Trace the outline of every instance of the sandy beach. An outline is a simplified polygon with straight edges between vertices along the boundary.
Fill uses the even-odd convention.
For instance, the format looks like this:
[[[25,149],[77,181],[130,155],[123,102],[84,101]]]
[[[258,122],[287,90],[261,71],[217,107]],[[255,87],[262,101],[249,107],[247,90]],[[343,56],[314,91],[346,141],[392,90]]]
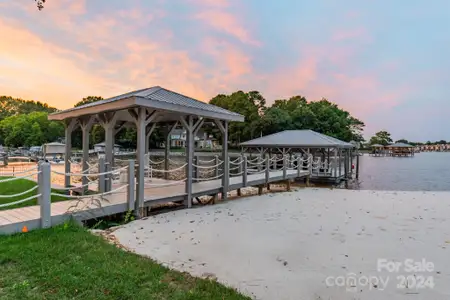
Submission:
[[[437,300],[450,298],[450,192],[390,192],[317,189],[309,188],[290,192],[274,193],[243,198],[214,205],[166,213],[132,222],[112,232],[120,243],[139,254],[148,256],[172,268],[190,273],[196,276],[211,277],[256,299],[429,299]]]

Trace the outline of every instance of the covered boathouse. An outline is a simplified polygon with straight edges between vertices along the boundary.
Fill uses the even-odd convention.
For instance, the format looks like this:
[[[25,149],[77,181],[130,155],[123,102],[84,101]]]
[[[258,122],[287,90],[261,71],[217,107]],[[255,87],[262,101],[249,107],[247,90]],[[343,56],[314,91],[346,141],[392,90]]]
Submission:
[[[350,178],[353,172],[353,167],[354,145],[326,135],[310,130],[286,130],[280,132],[254,139],[240,144],[243,152],[251,152],[256,153],[261,156],[267,155],[271,157],[276,156],[303,157],[304,170],[309,169],[311,180],[322,181],[338,182],[343,179]]]

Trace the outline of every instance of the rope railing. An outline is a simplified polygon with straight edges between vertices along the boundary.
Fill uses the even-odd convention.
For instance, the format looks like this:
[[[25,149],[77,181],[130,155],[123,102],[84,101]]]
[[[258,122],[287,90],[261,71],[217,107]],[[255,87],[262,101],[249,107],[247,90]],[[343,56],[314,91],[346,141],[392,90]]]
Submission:
[[[0,180],[0,183],[8,182],[20,179],[23,179],[30,178],[30,177],[38,175],[41,172],[39,171],[37,172],[35,172],[35,173],[23,176],[7,178],[3,179]]]
[[[222,177],[223,175],[224,174],[220,174],[212,177],[202,178],[193,178],[193,180],[199,181],[203,181],[214,180]]]
[[[231,161],[230,160],[230,165],[237,165],[238,166],[242,164],[243,162],[243,160],[242,159],[238,158],[239,159],[240,159],[237,163],[237,160]]]
[[[157,164],[155,165],[161,164],[165,162],[165,159],[164,159],[160,161],[154,161],[150,159],[148,160],[150,164]]]
[[[55,174],[67,176],[79,177],[88,176],[99,176],[111,174],[120,174],[121,171],[127,169],[128,167],[129,166],[125,166],[118,169],[105,172],[97,173],[83,174],[85,173],[69,173],[59,172],[54,170],[50,171]]]
[[[223,161],[220,162],[214,165],[210,166],[202,166],[194,164],[193,163],[193,167],[200,169],[209,169],[218,167],[223,164]]]
[[[96,183],[99,179],[98,178],[94,180],[91,180],[86,184],[78,186],[73,186],[61,188],[58,188],[58,190],[65,191],[72,191],[78,189],[87,187],[92,184]]]
[[[17,174],[25,174],[31,172],[32,172],[38,169],[37,167],[35,167],[22,171],[10,173],[1,173],[1,176],[4,177],[11,176],[15,176]]]
[[[4,195],[0,195],[0,198],[12,198],[22,196],[35,190],[38,188],[38,185],[35,186],[23,192],[18,193],[16,194]]]
[[[207,161],[198,159],[197,162],[200,163],[210,163],[215,162],[216,159],[214,158],[212,159]],[[219,158],[218,161],[221,161]]]
[[[8,207],[23,203],[28,201],[32,200],[41,196],[41,194],[36,194],[38,195],[34,195],[21,200],[19,200],[12,202],[1,204],[0,203],[0,208]]]
[[[64,197],[62,198],[79,199],[86,198],[101,197],[109,195],[114,194],[119,191],[129,186],[126,184],[121,186],[120,187],[113,190],[107,192],[94,194],[82,195],[67,195],[53,192],[49,194],[51,195],[54,196]]]
[[[185,164],[177,168],[168,170],[159,169],[151,168],[151,171],[154,172],[159,172],[168,173],[180,170],[187,166],[187,163],[185,163]]]
[[[241,157],[237,157],[236,159],[230,161],[231,164],[238,162],[236,161],[240,161],[243,159]]]

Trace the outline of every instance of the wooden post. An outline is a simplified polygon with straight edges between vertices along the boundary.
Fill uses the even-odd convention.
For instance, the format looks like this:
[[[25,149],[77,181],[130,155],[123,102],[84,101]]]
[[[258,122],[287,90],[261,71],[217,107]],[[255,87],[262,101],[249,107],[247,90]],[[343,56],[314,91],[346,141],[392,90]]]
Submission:
[[[263,193],[263,187],[264,186],[260,185],[258,187],[258,195],[262,195]]]
[[[243,159],[243,171],[242,175],[243,179],[243,186],[246,187],[247,185],[247,156],[244,156]]]
[[[270,176],[270,158],[268,154],[266,154],[265,165],[265,176],[266,184],[269,184]]]
[[[358,154],[356,157],[356,179],[359,179],[359,161],[360,159]]]
[[[286,187],[287,191],[291,191],[291,181],[292,180],[288,179],[286,181]]]
[[[75,119],[70,119],[64,123],[65,127],[65,153],[64,157],[65,169],[65,176],[64,185],[67,189],[70,186],[71,182],[71,177],[69,173],[71,173],[71,166],[70,159],[72,147],[72,133],[75,128],[77,124],[77,120]]]
[[[133,211],[135,209],[134,205],[135,199],[135,164],[134,160],[130,160],[128,161],[128,165],[127,184],[128,184],[127,191],[127,197],[128,209],[129,211]]]
[[[228,121],[225,121],[215,120],[216,125],[218,126],[222,134],[222,161],[223,159],[222,167],[223,171],[222,180],[222,199],[225,200],[227,199],[227,193],[229,189],[229,168],[228,145]]]
[[[297,158],[297,177],[299,178],[301,177],[302,165],[302,158],[300,154]]]
[[[277,162],[278,164],[277,160],[277,156],[275,154],[273,157],[273,170],[276,171],[277,169]]]
[[[90,117],[80,119],[80,124],[82,132],[82,168],[83,174],[89,168],[88,164],[89,156],[89,134],[93,124],[94,118],[93,116],[88,116]],[[82,186],[84,186],[88,184],[88,177],[86,176],[82,176]],[[84,194],[89,188],[89,186],[87,186],[82,188],[82,194]]]
[[[349,162],[348,155],[348,151],[346,150],[344,154],[344,178],[347,179],[348,177],[348,160]]]
[[[182,123],[185,128],[186,132],[186,178],[185,190],[186,194],[185,202],[184,203],[185,207],[190,208],[192,205],[192,194],[193,172],[193,156],[194,152],[193,145],[194,139],[193,135],[194,125],[193,116],[188,116],[187,119],[181,118]]]
[[[40,172],[38,176],[39,177],[38,181],[40,184],[39,189],[40,199],[39,203],[40,207],[41,227],[43,228],[47,228],[51,227],[51,172],[49,163],[42,163],[40,167]]]
[[[105,191],[105,175],[99,175],[98,182],[98,192],[100,193],[104,193]],[[99,157],[98,164],[98,173],[104,173],[105,171],[105,162],[104,157]]]
[[[137,185],[135,205],[134,213],[135,211],[135,216],[139,218],[144,216],[144,212],[145,190],[144,186],[145,182],[144,174],[145,160],[145,150],[146,128],[146,118],[147,116],[145,107],[138,108],[138,113],[136,122],[137,132],[137,162],[138,166],[137,175]]]
[[[341,157],[342,151],[343,150],[339,149],[338,154],[339,155],[338,158],[338,162],[339,168],[338,166],[339,172],[339,177],[343,176],[342,175],[342,164]]]
[[[283,157],[283,178],[286,179],[287,177],[287,170],[288,162],[287,157],[285,154]]]
[[[164,170],[167,171],[169,170],[170,166],[170,148],[171,136],[171,132],[170,128],[167,128],[166,133],[165,140],[164,159]],[[164,177],[167,181],[169,173],[168,172],[164,172]]]

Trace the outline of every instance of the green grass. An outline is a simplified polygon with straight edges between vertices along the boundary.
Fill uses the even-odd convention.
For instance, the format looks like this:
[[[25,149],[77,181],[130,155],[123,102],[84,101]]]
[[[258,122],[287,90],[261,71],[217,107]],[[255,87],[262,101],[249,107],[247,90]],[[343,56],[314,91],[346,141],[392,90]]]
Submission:
[[[30,189],[38,184],[33,181],[25,179],[17,179],[17,180],[5,182],[0,182],[0,195],[10,195],[20,193]],[[35,190],[20,196],[14,197],[4,198],[0,198],[0,204],[8,203],[16,201],[27,198],[38,193],[37,188]],[[37,198],[29,201],[15,205],[6,207],[0,207],[0,210],[4,210],[9,209],[34,205],[37,205]],[[50,201],[54,202],[67,200],[67,198],[56,196],[52,196]],[[64,191],[53,190],[51,191],[57,193],[64,194]],[[0,180],[8,178],[9,177],[0,177]]]
[[[29,299],[104,299],[163,300],[168,299],[217,300],[228,299],[233,300],[250,299],[214,281],[195,278],[187,274],[169,270],[149,259],[124,251],[89,233],[84,229],[73,224],[66,224],[52,229],[41,230],[9,236],[0,236],[0,299],[4,300]]]

